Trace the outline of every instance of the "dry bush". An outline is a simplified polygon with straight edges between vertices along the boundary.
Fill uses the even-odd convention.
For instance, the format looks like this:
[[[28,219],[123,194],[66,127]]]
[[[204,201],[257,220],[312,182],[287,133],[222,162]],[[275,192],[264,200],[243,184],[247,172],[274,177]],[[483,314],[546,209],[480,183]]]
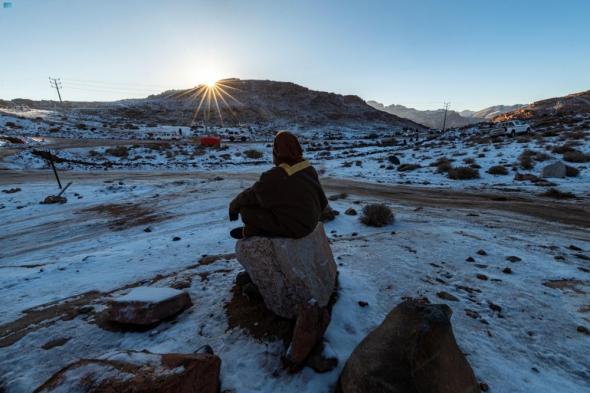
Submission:
[[[488,169],[487,173],[494,175],[506,175],[508,174],[508,170],[505,166],[501,165],[495,165],[497,166],[493,166]]]
[[[436,166],[439,173],[448,172],[452,167],[452,160],[450,160],[444,157],[440,157],[442,158],[438,158],[436,162],[434,162],[433,166]]]
[[[564,154],[568,152],[575,151],[575,150],[572,144],[570,143],[566,143],[566,144],[559,146],[557,146],[553,147],[552,152],[556,154]]]
[[[402,164],[398,166],[397,170],[402,172],[415,170],[416,169],[420,168],[422,167],[418,164]]]
[[[453,167],[448,172],[448,178],[455,180],[467,180],[476,179],[480,178],[479,171],[475,169],[468,167]]]
[[[263,153],[257,150],[253,149],[245,150],[243,154],[248,158],[253,159],[258,159],[262,158],[263,154]]]
[[[545,192],[539,195],[543,196],[556,199],[571,199],[576,198],[575,194],[574,194],[570,192],[563,192],[555,188],[550,188]]]
[[[364,207],[362,211],[362,214],[360,219],[362,223],[368,226],[377,227],[382,227],[389,224],[393,223],[394,219],[394,215],[392,211],[389,207],[384,204],[371,204]]]
[[[585,139],[585,132],[581,130],[577,130],[572,132],[567,135],[568,139],[576,140]]]
[[[465,158],[463,161],[464,163],[468,165],[475,164],[475,159],[470,157],[471,158]]]
[[[580,171],[580,170],[574,167],[570,166],[566,166],[566,176],[569,177],[575,177],[579,175]]]
[[[128,157],[129,153],[128,148],[125,146],[116,146],[118,147],[113,147],[106,150],[106,153],[112,156],[119,157]]]
[[[563,154],[563,159],[568,162],[581,163],[583,163],[590,162],[590,154],[586,154],[578,150],[573,150],[567,152]]]

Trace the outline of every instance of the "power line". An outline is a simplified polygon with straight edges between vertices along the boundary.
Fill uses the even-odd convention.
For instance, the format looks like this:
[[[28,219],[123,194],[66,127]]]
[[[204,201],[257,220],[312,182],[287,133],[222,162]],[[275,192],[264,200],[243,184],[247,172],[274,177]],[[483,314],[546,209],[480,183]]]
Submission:
[[[62,86],[60,78],[53,78],[49,77],[49,79],[51,87],[55,88],[56,90],[61,104],[63,104],[62,97],[61,98],[60,88],[62,88]]]

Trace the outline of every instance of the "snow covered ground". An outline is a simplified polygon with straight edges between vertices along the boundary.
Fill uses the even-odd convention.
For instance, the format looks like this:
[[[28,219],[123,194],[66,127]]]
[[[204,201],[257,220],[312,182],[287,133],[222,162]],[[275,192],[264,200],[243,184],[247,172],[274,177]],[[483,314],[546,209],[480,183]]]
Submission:
[[[367,181],[389,184],[409,184],[421,186],[441,186],[456,189],[508,189],[540,194],[553,187],[581,198],[590,198],[590,158],[576,162],[566,159],[563,148],[577,151],[590,157],[590,120],[581,116],[576,124],[536,129],[533,135],[492,139],[478,136],[473,130],[451,131],[439,136],[426,134],[418,136],[391,131],[381,131],[371,134],[349,130],[297,130],[306,151],[306,157],[327,176],[341,178],[361,178]],[[0,149],[19,148],[18,153],[4,160],[3,166],[12,169],[48,169],[48,162],[33,153],[35,149],[50,148],[53,153],[66,161],[58,163],[58,168],[80,171],[99,170],[174,171],[209,170],[244,172],[259,172],[260,166],[270,164],[272,160],[271,134],[247,128],[216,128],[209,131],[222,135],[224,141],[220,149],[202,149],[190,140],[146,142],[146,125],[137,125],[137,130],[113,129],[86,120],[84,129],[76,128],[78,120],[68,119],[68,129],[63,126],[55,133],[47,132],[48,124],[40,125],[41,120],[16,118],[0,114],[0,134],[24,138],[26,145],[4,144]],[[538,181],[543,167],[551,163],[564,160],[566,164],[579,172],[576,176]],[[446,171],[436,166],[440,159],[447,159],[452,167],[469,167],[477,172],[477,177],[469,180],[452,180]],[[500,165],[506,169],[505,174],[490,174],[488,169]],[[83,145],[88,138],[105,139],[104,147],[94,143]],[[126,139],[135,138],[128,145],[113,149],[113,143],[120,145]],[[532,159],[523,161],[521,155],[529,153]],[[5,126],[10,118],[17,128]],[[75,139],[55,139],[56,135]],[[176,127],[161,126],[165,131]],[[75,147],[67,141],[77,140]],[[525,180],[518,179],[517,175],[525,175]]]
[[[427,297],[433,302],[446,302],[453,310],[452,322],[459,345],[467,355],[479,380],[488,384],[491,392],[590,392],[589,338],[576,328],[590,325],[590,268],[590,234],[582,229],[500,212],[417,207],[355,194],[330,203],[341,212],[350,207],[360,211],[365,204],[376,201],[388,203],[396,212],[396,223],[386,228],[370,228],[361,224],[357,216],[340,215],[326,226],[339,267],[340,292],[326,336],[330,349],[339,358],[339,368],[327,374],[317,374],[308,367],[295,376],[282,371],[280,358],[285,349],[280,341],[254,339],[244,329],[229,329],[225,306],[230,301],[234,278],[241,268],[232,255],[235,242],[228,237],[227,203],[248,181],[177,178],[172,174],[148,181],[110,180],[89,173],[87,181],[78,181],[67,191],[68,203],[61,205],[39,205],[39,201],[55,189],[54,183],[21,183],[1,186],[5,189],[20,187],[20,192],[0,193],[0,213],[3,223],[0,238],[0,288],[4,301],[0,303],[0,386],[10,393],[29,392],[65,365],[80,358],[98,357],[118,350],[131,349],[158,352],[191,352],[208,343],[222,359],[222,388],[242,392],[329,392],[350,352],[403,297]],[[120,332],[100,328],[99,315],[109,297],[122,295],[137,285],[162,287],[184,282],[195,306],[174,319],[146,332]],[[442,290],[458,298],[455,302],[436,297]],[[203,263],[202,256],[220,256]],[[368,302],[368,307],[360,307],[358,301]]]

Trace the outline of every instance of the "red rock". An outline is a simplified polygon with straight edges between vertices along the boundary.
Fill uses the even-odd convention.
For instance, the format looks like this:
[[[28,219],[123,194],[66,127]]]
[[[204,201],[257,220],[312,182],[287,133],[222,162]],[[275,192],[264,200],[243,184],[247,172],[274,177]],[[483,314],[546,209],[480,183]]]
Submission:
[[[138,287],[132,290],[126,295],[116,298],[109,302],[109,307],[106,312],[107,319],[112,322],[123,324],[146,326],[152,325],[179,313],[192,305],[191,299],[187,292],[171,288]]]
[[[292,370],[296,370],[301,367],[316,345],[320,343],[324,333],[328,326],[330,321],[330,314],[326,307],[320,307],[317,303],[300,305],[291,343],[286,355],[286,360]]]
[[[126,351],[113,354],[103,358],[79,360],[65,367],[36,389],[35,393],[63,392],[100,393],[215,393],[219,391],[219,375],[221,360],[217,356],[210,354],[155,354],[146,352]]]

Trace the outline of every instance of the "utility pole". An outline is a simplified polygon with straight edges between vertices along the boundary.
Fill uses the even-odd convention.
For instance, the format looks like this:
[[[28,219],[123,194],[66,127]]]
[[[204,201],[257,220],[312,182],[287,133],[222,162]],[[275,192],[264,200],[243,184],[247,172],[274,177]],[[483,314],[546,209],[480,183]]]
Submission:
[[[444,116],[442,131],[440,132],[444,133],[446,126],[447,111],[448,111],[450,104],[450,102],[445,102],[444,105],[444,111],[445,109]]]
[[[51,87],[55,88],[56,90],[61,104],[63,104],[62,98],[61,97],[60,88],[62,88],[60,78],[53,78],[49,77],[49,79]]]

